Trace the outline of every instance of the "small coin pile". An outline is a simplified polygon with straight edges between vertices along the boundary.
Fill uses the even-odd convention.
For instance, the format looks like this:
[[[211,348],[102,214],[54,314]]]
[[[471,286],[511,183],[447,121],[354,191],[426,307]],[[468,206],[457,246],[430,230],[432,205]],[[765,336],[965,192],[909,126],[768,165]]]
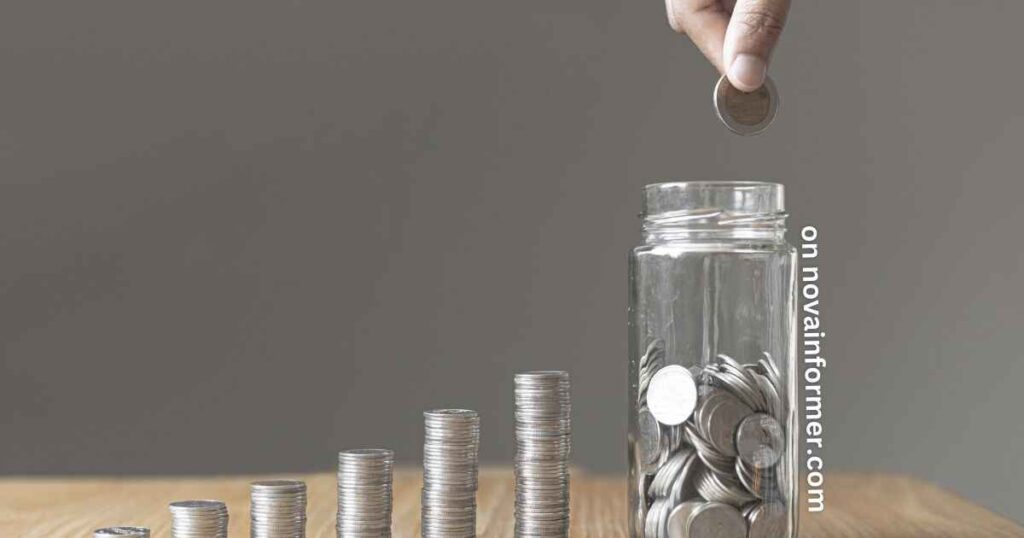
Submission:
[[[478,413],[470,410],[452,409],[444,409],[424,412],[425,428],[423,455],[423,486],[422,495],[421,534],[423,538],[471,538],[476,536],[476,496],[478,485],[478,463],[480,424]]]
[[[780,373],[769,355],[752,364],[742,364],[722,354],[695,374],[680,365],[665,365],[664,343],[655,340],[640,359],[639,411],[634,454],[642,476],[637,493],[642,500],[638,520],[639,531],[646,538],[764,538],[780,535],[788,526],[784,506],[787,496],[784,420],[787,406]]]
[[[150,538],[150,531],[148,528],[129,526],[118,526],[98,529],[94,531],[94,538]]]
[[[393,495],[392,490],[394,453],[387,449],[352,449],[339,452],[338,457],[337,488],[338,501],[337,524],[337,538],[387,538],[391,536],[391,526]]]
[[[540,371],[516,374],[515,382],[515,537],[567,537],[569,532],[569,456],[571,449],[571,411],[569,374],[559,371]]]
[[[305,482],[295,480],[269,480],[250,483],[250,537],[255,538],[305,538],[307,490]]]
[[[213,500],[188,500],[170,503],[169,508],[171,515],[171,538],[226,538],[228,526],[228,511],[224,502]]]

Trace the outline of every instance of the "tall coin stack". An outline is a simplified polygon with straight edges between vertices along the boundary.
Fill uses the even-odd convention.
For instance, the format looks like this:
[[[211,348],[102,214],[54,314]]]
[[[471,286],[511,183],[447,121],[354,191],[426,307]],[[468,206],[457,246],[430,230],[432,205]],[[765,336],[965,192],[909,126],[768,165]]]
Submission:
[[[305,482],[295,480],[270,480],[250,483],[250,538],[304,538],[306,523],[307,489]]]
[[[423,455],[423,476],[421,534],[423,538],[473,538],[476,534],[476,495],[478,484],[478,462],[480,425],[478,413],[470,410],[446,409],[424,412],[425,428]]]
[[[570,384],[568,373],[557,371],[541,371],[517,374],[514,381],[515,385],[515,537],[566,537],[569,533],[569,456],[571,449],[571,423]]]
[[[150,538],[150,529],[141,527],[121,526],[117,527],[111,527],[98,529],[94,531],[94,538]]]
[[[171,538],[226,538],[228,526],[228,511],[224,502],[212,500],[188,500],[170,503],[169,508],[172,520],[171,525]]]
[[[394,453],[387,449],[353,449],[339,452],[338,459],[337,488],[338,495],[337,538],[389,538],[391,534],[391,522],[393,497],[392,490]]]

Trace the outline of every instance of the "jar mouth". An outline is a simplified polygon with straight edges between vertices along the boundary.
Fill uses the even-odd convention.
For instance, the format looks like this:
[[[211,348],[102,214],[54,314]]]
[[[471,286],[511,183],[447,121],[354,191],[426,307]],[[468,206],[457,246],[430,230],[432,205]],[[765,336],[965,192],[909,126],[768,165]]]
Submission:
[[[783,184],[758,181],[695,181],[648,184],[644,192],[643,230],[648,241],[709,238],[764,239],[780,238],[784,230],[785,213]]]
[[[647,218],[666,213],[677,214],[684,212],[718,211],[734,215],[748,215],[781,213],[785,211],[784,194],[784,186],[779,183],[747,180],[743,181],[693,181],[656,183],[645,186],[643,216]]]

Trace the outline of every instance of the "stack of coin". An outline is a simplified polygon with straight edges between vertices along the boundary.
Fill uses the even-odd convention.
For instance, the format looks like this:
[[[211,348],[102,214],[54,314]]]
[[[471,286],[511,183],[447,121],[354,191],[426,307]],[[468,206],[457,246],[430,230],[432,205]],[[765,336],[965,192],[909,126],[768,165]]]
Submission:
[[[569,374],[558,371],[541,371],[516,374],[515,379],[515,529],[516,537],[567,537],[569,532],[569,456],[571,448],[571,415]]]
[[[118,526],[98,529],[94,531],[94,538],[150,538],[150,531],[148,528],[129,526]]]
[[[391,536],[392,497],[392,486],[394,455],[392,451],[387,449],[352,449],[339,452],[338,459],[337,487],[338,497],[337,530],[337,538],[387,538]]]
[[[228,511],[224,502],[213,500],[189,500],[170,503],[169,508],[172,517],[171,530],[171,538],[226,538],[228,526]]]
[[[304,538],[306,522],[307,490],[305,482],[295,480],[269,480],[253,482],[250,486],[250,522],[251,526],[250,537],[255,538]]]
[[[455,409],[443,409],[424,412],[425,428],[423,455],[423,476],[421,534],[423,538],[471,538],[476,536],[476,495],[478,484],[478,461],[480,422],[476,411]]]

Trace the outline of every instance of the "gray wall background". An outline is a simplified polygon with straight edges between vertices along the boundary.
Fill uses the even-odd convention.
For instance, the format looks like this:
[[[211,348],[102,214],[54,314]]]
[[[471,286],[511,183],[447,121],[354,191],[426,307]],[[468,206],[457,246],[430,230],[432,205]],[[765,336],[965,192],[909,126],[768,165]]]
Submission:
[[[1024,3],[1009,1],[798,1],[772,71],[785,98],[781,115],[767,135],[738,139],[719,126],[709,103],[715,75],[689,44],[665,24],[662,2],[611,0],[544,2],[337,2],[238,0],[215,2],[9,2],[0,21],[0,345],[1,473],[189,473],[278,472],[328,468],[337,448],[388,444],[409,466],[418,462],[422,408],[467,405],[483,412],[485,460],[510,461],[511,373],[532,368],[568,368],[574,376],[576,463],[598,470],[619,471],[625,459],[625,253],[637,240],[641,185],[661,179],[778,178],[788,184],[793,230],[810,223],[820,227],[827,341],[826,468],[898,471],[934,481],[1016,519],[1024,519],[1024,420],[1022,197],[1020,166],[1024,137],[1019,30]]]

